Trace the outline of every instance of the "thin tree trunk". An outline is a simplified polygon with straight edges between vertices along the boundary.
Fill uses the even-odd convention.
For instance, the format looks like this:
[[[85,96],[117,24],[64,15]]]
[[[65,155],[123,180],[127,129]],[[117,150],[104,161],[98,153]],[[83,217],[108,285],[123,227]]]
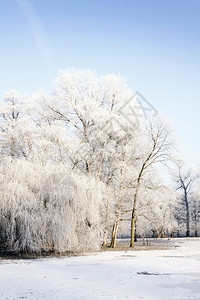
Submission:
[[[135,222],[134,226],[135,224],[134,233],[134,242],[137,242],[137,218],[135,218]]]
[[[122,201],[122,197],[124,186],[124,175],[121,169],[121,175],[122,179],[121,183],[120,192],[118,200],[117,217],[117,219],[114,224],[113,226],[112,237],[110,246],[111,248],[115,248],[116,247],[116,243],[117,235],[119,224],[121,217]]]
[[[108,231],[106,227],[105,231],[104,238],[102,246],[107,246],[107,243]]]
[[[133,210],[131,222],[131,238],[130,247],[134,247],[134,229],[135,215],[134,217],[135,211]]]
[[[135,233],[135,216],[136,218],[135,214],[137,199],[139,188],[140,182],[140,178],[142,177],[139,177],[138,180],[135,194],[134,195],[134,200],[132,213],[131,224],[131,236],[130,247],[134,247]]]
[[[187,229],[186,233],[186,237],[190,237],[190,220],[189,207],[187,195],[186,190],[185,192],[185,196],[186,210],[186,231]]]
[[[136,188],[134,196],[133,207],[132,211],[131,226],[131,236],[130,247],[134,247],[134,238],[135,240],[134,234],[135,218],[136,217],[135,213],[137,201],[138,195],[140,185],[141,177],[142,179],[143,172],[145,168],[146,164],[149,160],[151,156],[151,153],[148,158],[145,161],[142,166],[138,176]]]
[[[113,226],[112,237],[110,247],[112,248],[116,248],[116,241],[117,235],[119,224],[119,220],[115,221],[115,222]]]

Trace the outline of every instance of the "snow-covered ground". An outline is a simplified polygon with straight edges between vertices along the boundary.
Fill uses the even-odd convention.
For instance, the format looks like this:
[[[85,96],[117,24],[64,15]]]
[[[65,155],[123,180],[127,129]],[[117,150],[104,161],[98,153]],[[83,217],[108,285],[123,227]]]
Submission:
[[[164,250],[108,252],[95,253],[87,256],[30,260],[0,260],[0,299],[7,300],[21,299],[40,300],[44,299],[69,300],[96,300],[104,299],[108,300],[143,299],[153,300],[172,299],[200,299],[200,238],[193,239],[177,239],[173,241],[174,245],[179,247],[169,250]]]

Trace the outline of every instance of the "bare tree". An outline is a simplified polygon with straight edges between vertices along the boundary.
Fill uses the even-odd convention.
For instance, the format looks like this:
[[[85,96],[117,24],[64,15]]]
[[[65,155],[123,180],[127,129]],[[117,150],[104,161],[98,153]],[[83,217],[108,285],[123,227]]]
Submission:
[[[135,190],[133,199],[133,203],[131,221],[131,236],[130,247],[134,246],[135,231],[136,211],[137,204],[138,200],[138,196],[140,188],[143,182],[144,175],[150,171],[153,165],[160,163],[166,163],[166,161],[170,159],[170,155],[173,144],[170,138],[171,133],[168,126],[164,122],[160,121],[157,123],[150,123],[147,132],[147,145],[151,145],[147,149],[142,157],[141,161],[138,175],[136,181]]]
[[[179,162],[178,164],[177,162],[177,173],[174,178],[174,180],[177,186],[177,190],[180,190],[181,194],[180,199],[180,208],[178,208],[177,217],[180,223],[185,223],[186,225],[186,236],[189,237],[190,235],[190,218],[191,220],[190,211],[190,195],[192,191],[192,188],[194,183],[197,178],[197,175],[190,169],[187,170],[184,165],[183,162]]]

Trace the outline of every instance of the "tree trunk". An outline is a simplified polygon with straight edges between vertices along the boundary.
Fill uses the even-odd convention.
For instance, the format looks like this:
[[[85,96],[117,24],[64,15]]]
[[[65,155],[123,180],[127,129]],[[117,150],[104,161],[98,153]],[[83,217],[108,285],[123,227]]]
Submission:
[[[137,220],[135,217],[135,222],[134,235],[134,242],[137,242]]]
[[[133,209],[131,223],[131,238],[130,247],[134,247],[134,230],[135,216],[135,209]]]
[[[186,228],[187,228],[186,233],[186,237],[190,237],[190,227],[188,215],[188,211],[187,213],[187,215]]]
[[[117,219],[114,224],[113,226],[112,237],[110,246],[111,248],[115,248],[116,247],[116,243],[117,235],[119,224],[121,217],[122,201],[122,195],[124,187],[124,178],[123,178],[124,176],[122,172],[122,171],[121,169],[122,180],[121,184],[120,193],[118,200],[117,218]]]
[[[186,237],[190,237],[190,220],[189,207],[187,195],[186,190],[185,193],[185,197],[186,211]]]
[[[134,201],[132,213],[131,224],[131,238],[130,247],[134,247],[135,235],[135,231],[136,233],[135,228],[136,217],[135,213],[137,200],[138,190],[139,192],[140,178],[141,178],[140,176],[137,184],[136,191],[134,195]],[[137,237],[136,238],[137,240]]]
[[[143,164],[138,176],[136,189],[135,191],[133,205],[132,213],[131,224],[131,238],[130,247],[134,247],[134,243],[135,237],[134,233],[135,233],[134,227],[135,225],[135,213],[137,201],[138,194],[140,186],[140,183],[145,166],[150,157],[150,155]]]
[[[187,226],[186,237],[190,237],[190,230],[188,220],[187,222]]]
[[[119,220],[115,221],[115,222],[113,226],[112,237],[110,247],[112,248],[116,248],[116,241],[118,229],[119,224]]]
[[[108,233],[107,228],[105,231],[104,238],[102,246],[107,246],[107,239]]]

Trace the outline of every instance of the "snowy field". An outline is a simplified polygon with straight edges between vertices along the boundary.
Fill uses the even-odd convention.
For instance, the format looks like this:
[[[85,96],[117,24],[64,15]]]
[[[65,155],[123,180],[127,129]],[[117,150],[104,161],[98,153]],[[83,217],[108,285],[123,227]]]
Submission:
[[[176,239],[168,242],[175,245],[174,249],[166,250],[132,251],[111,251],[91,254],[86,256],[59,258],[54,258],[31,260],[0,260],[0,299],[7,300],[21,299],[40,300],[44,299],[89,300],[108,299],[112,300],[135,299],[161,300],[164,299],[179,299],[183,300],[188,299],[200,299],[200,238],[193,239]]]

